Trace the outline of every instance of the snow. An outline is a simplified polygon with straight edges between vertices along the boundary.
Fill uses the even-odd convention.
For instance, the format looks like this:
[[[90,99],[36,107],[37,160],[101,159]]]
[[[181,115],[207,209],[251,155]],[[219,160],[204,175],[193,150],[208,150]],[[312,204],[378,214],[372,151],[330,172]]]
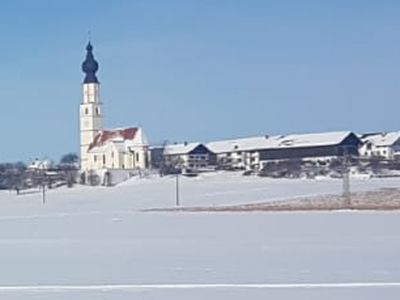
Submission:
[[[181,206],[211,206],[262,202],[291,199],[292,198],[331,194],[341,194],[343,181],[339,179],[321,179],[317,180],[299,179],[274,179],[251,176],[242,176],[240,172],[223,172],[219,173],[206,173],[194,178],[179,176]],[[48,202],[46,209],[58,210],[60,205],[64,211],[76,209],[75,205],[93,210],[106,210],[118,208],[122,210],[138,210],[150,208],[169,208],[175,206],[175,176],[157,177],[142,178],[136,178],[114,187],[99,187],[79,186],[72,189],[64,188],[56,190],[49,190],[47,194]],[[0,205],[3,204],[3,210],[11,209],[17,212],[20,206],[36,207],[36,203],[41,203],[41,193],[35,190],[18,197],[15,192],[0,192]],[[400,178],[375,178],[371,179],[353,178],[351,182],[351,190],[355,192],[372,190],[387,187],[400,187]],[[36,210],[43,211],[40,206]]]
[[[398,256],[400,249],[400,212],[351,212],[253,213],[150,213],[140,211],[144,208],[174,207],[175,177],[135,179],[113,188],[89,187],[64,188],[48,192],[45,206],[41,204],[41,193],[33,192],[20,196],[7,192],[0,192],[0,299],[114,299],[118,300],[139,299],[266,299],[395,299],[400,293],[400,263]],[[282,199],[308,194],[340,193],[341,180],[288,180],[245,177],[235,173],[224,173],[192,178],[180,178],[182,202],[185,206],[234,204]],[[400,186],[400,179],[373,179],[369,180],[353,180],[353,189],[363,190]]]
[[[176,144],[166,145],[164,149],[164,155],[178,155],[187,154],[192,151],[201,144],[199,143],[194,142],[192,143],[186,143]]]
[[[379,133],[368,135],[368,134],[361,138],[364,143],[369,142],[374,145],[382,147],[383,146],[393,146],[400,138],[400,132],[396,131],[398,132]]]
[[[235,151],[247,151],[265,149],[290,148],[301,147],[310,147],[334,145],[338,145],[352,133],[349,131],[342,131],[338,132],[313,133],[307,134],[292,134],[284,136],[283,135],[273,136],[253,137],[211,142],[206,145],[213,152],[218,154],[221,153],[225,153]]]

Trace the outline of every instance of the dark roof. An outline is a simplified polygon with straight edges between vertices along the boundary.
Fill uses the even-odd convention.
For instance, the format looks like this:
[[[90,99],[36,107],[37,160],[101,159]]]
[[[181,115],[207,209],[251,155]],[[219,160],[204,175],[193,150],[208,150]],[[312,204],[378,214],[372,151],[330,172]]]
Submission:
[[[89,42],[86,47],[86,51],[87,51],[85,60],[82,64],[82,70],[86,75],[83,82],[86,83],[98,83],[98,80],[96,76],[96,72],[97,72],[99,67],[98,63],[95,59],[93,53],[93,47],[90,42]]]

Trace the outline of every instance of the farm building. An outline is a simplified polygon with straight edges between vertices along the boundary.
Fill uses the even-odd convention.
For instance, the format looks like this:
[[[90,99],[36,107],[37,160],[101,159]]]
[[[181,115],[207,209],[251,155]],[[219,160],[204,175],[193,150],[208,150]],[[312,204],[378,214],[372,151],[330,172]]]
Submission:
[[[325,160],[342,156],[345,154],[354,155],[358,155],[358,149],[361,143],[360,139],[352,132],[347,131],[345,132],[335,132],[285,135],[243,138],[241,139],[212,142],[206,145],[210,150],[216,154],[218,165],[229,166],[233,168],[254,169],[261,169],[266,161],[277,160],[302,159],[321,159]]]

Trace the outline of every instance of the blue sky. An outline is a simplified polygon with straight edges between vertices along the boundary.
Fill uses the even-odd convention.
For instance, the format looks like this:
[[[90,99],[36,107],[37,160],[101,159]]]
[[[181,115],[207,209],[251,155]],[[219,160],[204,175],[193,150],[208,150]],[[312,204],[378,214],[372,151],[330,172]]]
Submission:
[[[81,82],[83,78],[80,66],[85,54],[84,48],[87,41],[87,31],[91,29],[96,58],[100,64],[99,79],[101,83],[106,128],[142,125],[150,140],[155,144],[164,141],[203,141],[252,135],[329,131],[333,130],[376,131],[399,130],[400,86],[400,1],[314,1],[222,0],[138,1],[17,0],[2,1],[0,12],[0,99],[1,103],[0,120],[1,136],[0,161],[28,161],[36,157],[58,159],[65,152],[79,152],[78,106],[81,100]]]

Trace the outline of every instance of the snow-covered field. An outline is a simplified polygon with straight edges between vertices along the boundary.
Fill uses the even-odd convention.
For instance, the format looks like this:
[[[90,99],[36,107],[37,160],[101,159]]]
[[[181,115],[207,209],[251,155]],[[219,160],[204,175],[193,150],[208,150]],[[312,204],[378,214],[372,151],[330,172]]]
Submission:
[[[146,179],[134,179],[114,187],[94,187],[80,186],[70,189],[64,188],[48,191],[46,207],[41,207],[41,193],[37,191],[30,191],[21,196],[17,196],[14,192],[0,192],[0,202],[3,206],[1,214],[19,214],[27,209],[29,213],[36,212],[40,214],[53,211],[60,212],[81,212],[98,211],[137,210],[149,208],[166,208],[175,206],[175,177],[154,177]],[[182,206],[208,206],[263,202],[326,194],[342,194],[342,181],[338,179],[304,180],[298,179],[273,179],[243,176],[239,173],[224,173],[216,174],[212,173],[193,178],[180,177],[179,183],[180,189],[180,202]],[[384,179],[351,179],[351,191],[363,191],[394,187],[400,187],[400,178],[388,178]]]
[[[153,178],[127,182],[117,187],[107,188],[76,187],[49,191],[45,206],[41,205],[41,193],[31,193],[20,196],[7,192],[0,192],[0,299],[102,299],[124,300],[131,299],[382,299],[398,299],[400,295],[400,212],[313,212],[291,213],[149,213],[139,211],[144,208],[174,207],[174,178]],[[181,202],[186,206],[220,205],[257,202],[320,194],[341,193],[341,180],[277,180],[240,176],[236,173],[181,179]],[[400,186],[400,179],[354,180],[351,187],[356,191]]]

